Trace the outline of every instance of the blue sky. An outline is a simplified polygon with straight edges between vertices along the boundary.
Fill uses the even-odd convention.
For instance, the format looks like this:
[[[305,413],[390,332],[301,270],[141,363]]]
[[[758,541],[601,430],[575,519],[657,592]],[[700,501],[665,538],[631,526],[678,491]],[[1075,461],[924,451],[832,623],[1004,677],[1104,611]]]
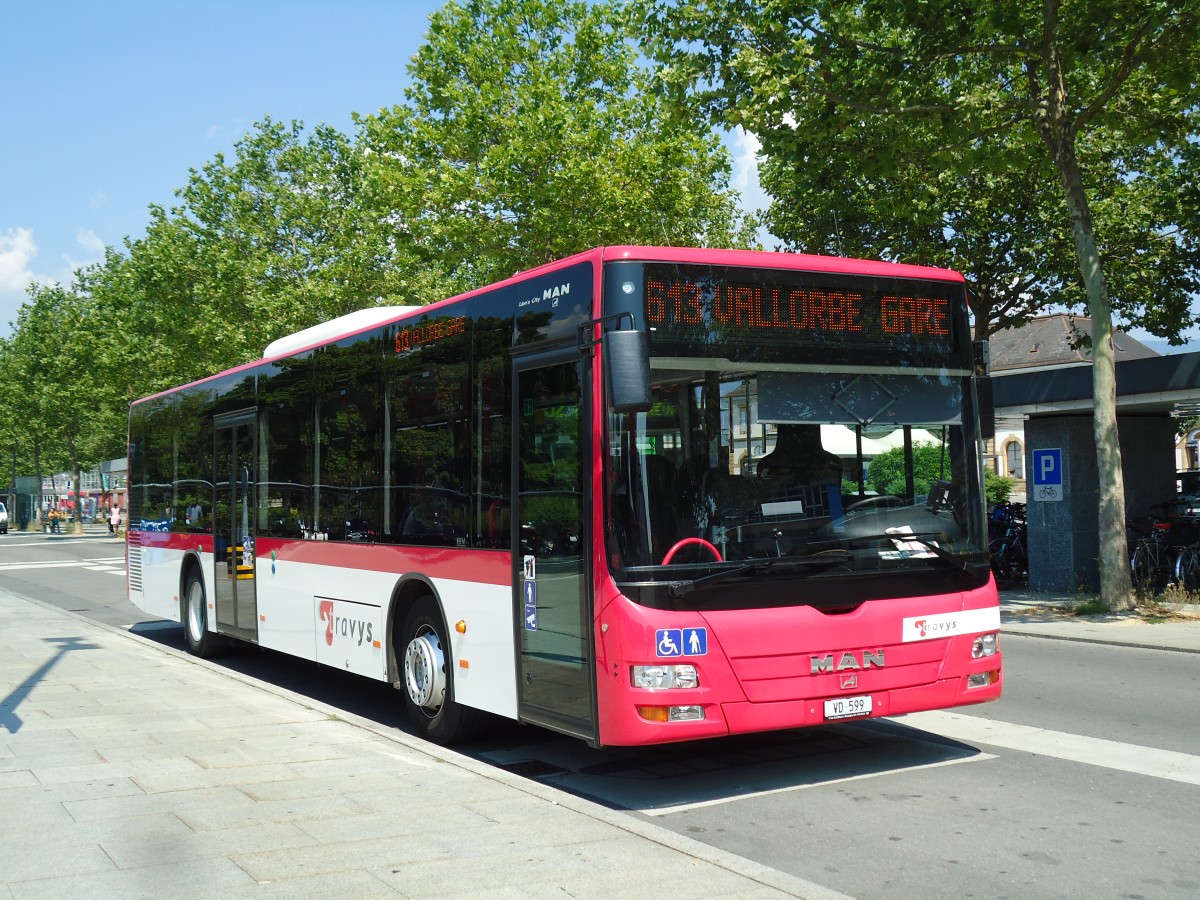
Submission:
[[[0,64],[0,120],[5,126],[0,146],[0,336],[9,335],[29,281],[69,283],[74,269],[103,258],[104,248],[143,234],[149,204],[171,205],[174,191],[186,183],[189,169],[198,169],[267,116],[279,121],[301,120],[310,127],[323,121],[351,135],[353,112],[369,113],[403,100],[408,61],[420,45],[436,0],[147,0],[16,2],[6,4]]]
[[[441,3],[409,0],[350,0],[341,4],[316,0],[118,0],[109,3],[68,0],[38,3],[20,0],[5,5],[3,48],[0,53],[0,120],[5,126],[0,146],[0,334],[7,335],[30,280],[69,282],[73,269],[103,257],[103,248],[144,232],[150,203],[169,205],[191,169],[200,167],[267,115],[282,121],[325,122],[351,134],[351,112],[371,112],[403,100],[407,62],[422,41],[429,13]]]

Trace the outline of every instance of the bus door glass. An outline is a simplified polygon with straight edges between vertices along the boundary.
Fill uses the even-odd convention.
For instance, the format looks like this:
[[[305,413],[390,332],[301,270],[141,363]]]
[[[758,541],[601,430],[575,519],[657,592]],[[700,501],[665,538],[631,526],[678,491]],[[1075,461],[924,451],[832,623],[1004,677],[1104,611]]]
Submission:
[[[595,737],[594,671],[587,566],[584,503],[585,482],[590,476],[587,436],[581,396],[581,362],[574,352],[566,362],[534,368],[518,362],[514,412],[515,429],[514,599],[517,624],[520,715],[524,719],[589,739]]]
[[[255,544],[253,532],[253,493],[256,480],[254,469],[254,437],[256,433],[256,414],[252,411],[219,418],[216,422],[214,522],[214,582],[218,630],[245,640],[256,640],[257,622],[255,576]]]

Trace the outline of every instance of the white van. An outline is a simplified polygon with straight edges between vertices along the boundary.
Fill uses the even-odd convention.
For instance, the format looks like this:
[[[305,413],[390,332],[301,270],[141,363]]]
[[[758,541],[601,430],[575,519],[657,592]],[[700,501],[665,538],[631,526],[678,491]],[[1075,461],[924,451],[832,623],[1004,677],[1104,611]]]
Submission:
[[[8,515],[6,507],[4,503],[0,501],[0,534],[8,534]]]

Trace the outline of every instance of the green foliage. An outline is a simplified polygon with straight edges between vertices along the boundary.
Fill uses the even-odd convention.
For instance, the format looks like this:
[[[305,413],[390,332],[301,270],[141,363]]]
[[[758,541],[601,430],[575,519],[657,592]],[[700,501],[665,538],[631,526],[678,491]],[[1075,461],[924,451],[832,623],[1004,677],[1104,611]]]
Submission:
[[[300,122],[285,126],[268,118],[237,142],[231,162],[219,154],[199,171],[192,171],[173,208],[150,207],[151,220],[144,238],[127,243],[127,256],[118,262],[127,272],[113,302],[128,309],[132,327],[145,333],[155,355],[144,364],[167,384],[188,380],[255,358],[272,339],[374,303],[386,290],[385,255],[370,248],[370,230],[361,225],[369,215],[360,202],[363,159],[350,140],[324,125],[306,136]]]
[[[412,61],[407,103],[358,120],[367,151],[369,204],[388,213],[389,239],[414,268],[404,282],[408,295],[428,300],[484,284],[596,245],[633,243],[745,246],[751,241],[749,224],[736,211],[736,196],[729,190],[729,159],[707,125],[674,116],[651,88],[649,76],[625,36],[624,14],[612,4],[537,0],[477,0],[449,3],[432,17],[428,40]]]
[[[841,483],[841,494],[846,497],[858,496],[859,486],[856,481],[851,481],[843,480]]]
[[[1071,607],[1072,614],[1076,616],[1085,616],[1106,615],[1112,612],[1110,606],[1104,602],[1098,597],[1091,597],[1080,601],[1075,605]]]
[[[905,459],[903,446],[882,452],[869,462],[866,481],[868,488],[882,495],[905,496]],[[926,495],[935,482],[949,478],[949,456],[942,445],[930,442],[915,442],[912,447],[913,454],[914,486],[916,496]]]
[[[984,470],[984,483],[986,500],[989,506],[1006,502],[1011,494],[1014,484],[1014,480],[1006,476],[999,475],[989,468]]]
[[[800,6],[775,0],[657,0],[642,15],[665,91],[680,104],[753,131],[763,143],[761,182],[773,199],[766,223],[791,248],[954,267],[967,276],[978,337],[1020,323],[1050,304],[1093,305],[1080,274],[1080,229],[1093,232],[1114,310],[1128,322],[1173,340],[1194,321],[1189,300],[1200,285],[1200,226],[1197,181],[1197,3],[962,3],[900,0],[854,4],[822,2]]]

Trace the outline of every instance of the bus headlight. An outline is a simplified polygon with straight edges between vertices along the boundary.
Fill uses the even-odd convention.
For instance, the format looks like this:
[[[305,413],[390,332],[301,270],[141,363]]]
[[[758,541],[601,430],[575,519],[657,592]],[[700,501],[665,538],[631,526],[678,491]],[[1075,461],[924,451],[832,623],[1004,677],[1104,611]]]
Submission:
[[[698,672],[694,665],[663,665],[631,665],[631,683],[633,687],[649,690],[657,690],[679,688],[695,688],[699,686]]]
[[[993,656],[997,653],[998,647],[998,633],[990,633],[979,636],[974,640],[972,648],[972,658],[976,659]]]

